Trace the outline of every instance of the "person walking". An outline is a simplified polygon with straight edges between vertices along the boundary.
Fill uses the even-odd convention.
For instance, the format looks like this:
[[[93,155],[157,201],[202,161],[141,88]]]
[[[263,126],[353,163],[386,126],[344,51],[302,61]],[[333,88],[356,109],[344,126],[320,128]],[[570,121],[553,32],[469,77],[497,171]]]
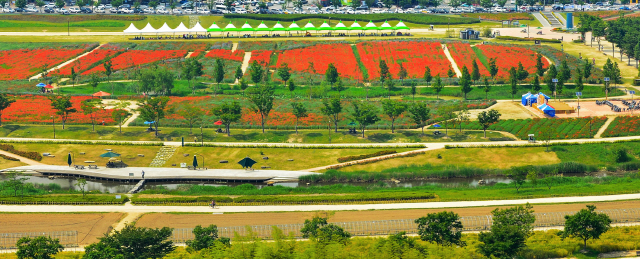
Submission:
[[[143,170],[141,174],[142,175],[142,179],[144,179],[145,173]]]
[[[215,200],[212,200],[210,204],[210,207],[214,209],[215,209],[216,204]]]

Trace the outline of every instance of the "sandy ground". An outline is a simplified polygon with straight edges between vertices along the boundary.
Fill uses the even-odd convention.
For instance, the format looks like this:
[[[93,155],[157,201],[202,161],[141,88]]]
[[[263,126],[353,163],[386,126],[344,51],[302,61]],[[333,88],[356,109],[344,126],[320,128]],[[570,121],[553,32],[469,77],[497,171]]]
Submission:
[[[6,214],[0,213],[0,233],[46,232],[57,231],[78,231],[78,241],[80,245],[94,243],[108,231],[112,225],[119,221],[124,213],[33,213],[25,214],[21,213],[11,214]]]
[[[477,116],[480,112],[485,111],[492,109],[499,111],[501,115],[500,119],[504,120],[509,119],[524,119],[533,118],[534,116],[528,111],[518,102],[513,102],[510,101],[506,102],[499,102],[492,106],[486,109],[470,110],[470,118],[477,118]]]
[[[304,223],[304,219],[312,218],[315,214],[326,215],[318,212],[284,212],[280,213],[245,213],[223,214],[177,214],[157,213],[145,214],[137,221],[136,225],[142,227],[162,227],[166,226],[174,228],[192,228],[198,225],[207,226],[210,224],[214,224],[220,227],[252,225],[270,225]],[[405,219],[415,219],[426,215],[427,214],[446,210],[455,212],[462,216],[469,216],[490,215],[492,210],[499,207],[491,206],[489,207],[461,208],[447,209],[426,209],[392,210],[348,211],[336,211],[334,215],[329,215],[331,222],[369,221],[380,220]],[[559,212],[576,211],[585,208],[586,204],[558,204],[556,205],[534,205],[535,212]],[[640,201],[622,201],[620,202],[610,202],[594,203],[598,209],[631,208],[640,208]]]
[[[576,34],[557,32],[551,31],[552,27],[545,27],[538,29],[531,27],[528,35],[533,38],[556,39],[561,39],[566,42],[569,42],[580,38],[580,34],[576,33]],[[523,33],[522,30],[527,28],[521,27],[523,28],[497,28],[493,29],[494,32],[499,30],[500,36],[527,37],[527,33]],[[536,33],[542,30],[542,36]]]

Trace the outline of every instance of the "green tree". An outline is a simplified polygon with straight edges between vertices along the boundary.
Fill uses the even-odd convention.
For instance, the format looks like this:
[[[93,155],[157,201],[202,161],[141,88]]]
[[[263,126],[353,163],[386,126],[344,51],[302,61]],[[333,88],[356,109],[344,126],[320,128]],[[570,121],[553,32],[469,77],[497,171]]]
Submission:
[[[498,67],[496,63],[496,58],[490,58],[488,62],[489,65],[488,68],[491,78],[494,79],[498,72]]]
[[[235,101],[229,102],[225,102],[221,104],[214,107],[212,111],[213,115],[219,118],[223,125],[225,125],[227,136],[230,136],[230,124],[236,122],[240,120],[242,116],[242,108],[238,102],[234,100]]]
[[[585,60],[583,67],[583,75],[585,79],[587,79],[591,76],[591,72],[593,67],[591,63],[587,60]]]
[[[161,67],[153,68],[145,69],[140,72],[138,84],[140,85],[140,91],[147,94],[154,93],[158,95],[170,95],[174,85],[175,76],[166,67]]]
[[[342,111],[342,107],[340,98],[338,96],[334,96],[334,97],[327,99],[323,99],[322,104],[323,102],[323,107],[320,108],[321,112],[325,115],[329,117],[335,125],[335,132],[337,132],[338,123],[340,119],[340,116],[339,116]]]
[[[85,254],[82,259],[135,259],[162,258],[171,252],[175,249],[173,242],[169,240],[172,234],[172,229],[167,227],[160,229],[155,229],[135,227],[135,224],[128,224],[121,230],[114,230],[111,234],[107,234],[103,237],[99,238],[99,242],[85,247]]]
[[[325,73],[325,80],[331,84],[331,87],[333,87],[333,84],[337,82],[339,77],[339,74],[336,67],[332,64],[334,63],[329,63]]]
[[[336,225],[332,224],[328,224],[327,218],[315,217],[311,220],[306,219],[301,232],[304,238],[309,238],[317,242],[322,244],[337,243],[344,244],[348,241],[351,236],[351,234],[340,227]]]
[[[430,113],[430,109],[424,104],[417,103],[413,103],[409,108],[408,110],[411,116],[411,118],[417,125],[421,127],[422,131],[422,135],[424,135],[424,126],[425,128],[427,122],[431,117]]]
[[[63,129],[65,128],[65,122],[67,121],[68,117],[71,113],[73,113],[77,112],[77,109],[73,108],[73,104],[70,100],[71,96],[59,95],[52,95],[54,96],[49,96],[49,100],[51,101],[51,105],[54,110],[56,110],[56,115],[59,115],[61,119],[62,123]]]
[[[556,66],[553,64],[551,64],[546,74],[545,81],[545,82],[548,86],[553,84],[552,81],[552,79],[557,79],[558,73]],[[550,91],[553,91],[551,92],[555,91],[555,87],[550,88]],[[551,89],[553,88],[553,90]]]
[[[36,0],[35,4],[39,7],[41,12],[42,12],[42,8],[45,4],[43,0]],[[4,5],[4,3],[1,4]]]
[[[207,227],[202,227],[201,225],[197,225],[193,230],[194,239],[186,241],[187,249],[189,252],[198,251],[212,247],[218,242],[222,244],[228,245],[230,242],[229,238],[219,237],[218,232],[217,226],[212,224]]]
[[[184,118],[190,129],[190,134],[193,134],[192,129],[193,125],[201,121],[201,117],[203,113],[203,111],[198,107],[192,104],[185,104],[177,110],[178,115],[182,116]]]
[[[379,62],[379,67],[380,81],[384,86],[385,81],[391,78],[391,75],[388,67],[385,60],[381,59]]]
[[[105,70],[104,72],[107,77],[107,80],[111,86],[112,90],[111,95],[114,95],[114,87],[112,83],[110,81],[110,76],[113,72],[112,67],[112,63],[110,59],[107,59],[103,64],[103,66]]]
[[[358,101],[356,100],[352,102],[353,108],[351,115],[352,119],[358,123],[359,127],[362,132],[362,137],[365,138],[365,131],[367,126],[372,125],[379,121],[380,119],[378,115],[378,108],[374,105],[368,102]]]
[[[584,249],[586,249],[588,239],[599,239],[600,236],[608,231],[611,227],[611,223],[612,221],[606,213],[599,213],[595,212],[596,206],[592,205],[587,205],[586,208],[573,215],[565,215],[565,227],[561,234],[561,238],[572,237],[582,239],[584,242]]]
[[[439,99],[439,92],[440,92],[444,89],[444,85],[442,83],[441,79],[439,75],[436,75],[434,83],[433,82],[431,86],[433,89],[433,91],[435,91],[437,95],[437,99]]]
[[[541,54],[537,54],[536,57],[536,71],[538,76],[540,77],[544,76],[545,71],[544,64],[542,61],[542,56]]]
[[[532,85],[532,90],[536,93],[540,91],[541,89],[540,81],[538,76],[536,76],[538,75],[534,76],[534,81]]]
[[[294,83],[293,79],[289,79],[288,82],[287,86],[293,98],[293,93],[296,87],[295,83]]]
[[[415,96],[417,92],[417,83],[415,82],[410,82],[411,92],[412,98],[412,102],[415,102]]]
[[[477,117],[478,119],[479,124],[483,127],[484,134],[484,138],[486,138],[486,131],[489,126],[495,123],[497,123],[501,115],[497,110],[492,109],[488,111],[483,111],[479,113]]]
[[[308,117],[308,112],[306,108],[303,103],[299,103],[293,102],[291,104],[292,108],[292,112],[296,119],[295,127],[296,135],[298,134],[298,122],[300,118],[303,118]]]
[[[488,100],[488,94],[490,91],[492,86],[489,83],[487,77],[484,77],[484,83],[482,88],[485,93],[485,99]]]
[[[459,246],[466,246],[465,242],[461,240],[463,227],[461,220],[458,214],[450,211],[442,211],[442,212],[426,214],[427,216],[416,219],[414,223],[418,224],[418,234],[421,240],[435,243],[441,246],[450,246],[454,245]]]
[[[5,173],[5,178],[4,182],[8,189],[12,189],[14,192],[14,196],[18,197],[17,196],[17,192],[22,189],[22,194],[24,193],[25,181],[29,179],[29,178],[24,177],[24,174],[20,172],[13,171],[9,171]]]
[[[558,78],[563,80],[563,82],[567,82],[571,77],[571,72],[566,59],[561,62],[560,70],[558,72]]]
[[[408,106],[404,103],[400,101],[392,100],[389,99],[387,100],[382,101],[382,105],[383,111],[389,117],[391,121],[391,128],[393,134],[394,132],[394,126],[395,120],[407,110]]]
[[[479,80],[480,79],[480,75],[479,68],[476,60],[475,62],[474,60],[472,68],[471,78],[475,85],[475,81]]]
[[[92,123],[92,131],[95,131],[95,123],[96,117],[98,112],[103,111],[104,111],[104,107],[102,103],[101,99],[88,99],[81,102],[81,109],[83,114],[85,115],[89,115],[90,118]]]
[[[224,67],[224,63],[221,58],[217,58],[215,64],[214,71],[213,69],[214,74],[214,78],[216,83],[216,88],[214,91],[214,96],[216,96],[219,88],[220,88],[220,84],[224,79],[225,70]]]
[[[507,175],[512,181],[518,193],[520,188],[526,183],[526,178],[529,170],[529,166],[515,167],[515,166],[510,168],[507,174]]]
[[[525,69],[524,68],[521,62],[518,62],[517,75],[517,77],[518,81],[522,81],[526,79],[529,75],[528,71]]]
[[[70,78],[72,82],[72,86],[75,87],[76,80],[78,76],[78,75],[75,71],[74,67],[71,67]]]
[[[425,67],[425,70],[423,78],[427,83],[428,84],[430,84],[433,78],[432,74],[431,73],[430,67],[426,66],[428,67]]]
[[[286,84],[289,80],[291,76],[290,69],[287,63],[283,63],[279,69],[278,67],[278,76],[280,77],[284,84]]]
[[[576,76],[574,81],[575,85],[575,88],[577,92],[582,92],[584,89],[583,79],[582,72],[578,67],[576,70]]]
[[[512,102],[514,98],[514,96],[517,92],[517,88],[518,78],[517,71],[515,67],[511,67],[511,68],[509,71],[509,80],[511,88]]]
[[[169,101],[169,97],[152,97],[154,98],[149,98],[145,100],[141,103],[139,108],[140,116],[143,120],[148,121],[154,121],[155,131],[155,136],[158,137],[158,129],[161,119],[165,118],[166,114],[170,111],[167,106]]]
[[[60,244],[59,239],[53,239],[49,237],[43,236],[39,236],[34,238],[28,237],[23,237],[18,240],[16,244],[17,248],[16,256],[20,259],[49,259],[54,258],[53,256],[62,251],[65,247]]]
[[[0,127],[2,124],[2,112],[7,108],[11,106],[11,104],[15,102],[15,99],[12,98],[5,94],[0,94]]]
[[[471,76],[469,73],[467,68],[463,66],[462,71],[462,75],[459,81],[460,89],[464,97],[464,100],[466,100],[467,94],[468,93],[472,90],[471,85]]]
[[[265,132],[264,126],[271,110],[273,109],[273,105],[275,98],[274,94],[275,90],[272,86],[266,85],[262,85],[262,86],[251,88],[249,92],[249,100],[253,105],[251,108],[253,112],[260,114],[261,118],[261,122],[262,132]]]
[[[251,80],[255,83],[253,84],[258,84],[262,79],[264,71],[263,70],[262,66],[255,60],[251,63],[250,67],[251,73]]]
[[[496,209],[492,211],[493,217],[493,224],[490,232],[481,232],[479,236],[479,241],[483,243],[478,245],[479,252],[488,257],[507,258],[511,258],[523,249],[526,245],[525,241],[531,235],[535,218],[531,205],[527,203],[525,206],[520,205],[515,207],[504,209]]]
[[[236,70],[234,78],[237,80],[240,80],[244,75],[244,73],[242,71],[241,66],[238,66]]]
[[[395,82],[392,80],[390,79],[385,82],[385,85],[388,91],[388,99],[390,99],[391,93],[395,88]]]
[[[459,108],[459,105],[453,105],[449,106],[446,106],[438,109],[439,115],[442,110],[442,118],[445,125],[445,135],[448,134],[448,125],[457,117],[456,112]]]
[[[123,124],[125,118],[131,114],[126,110],[125,109],[130,106],[130,102],[124,101],[125,100],[120,100],[115,103],[111,113],[111,117],[116,121],[118,122],[119,126],[120,133],[122,133],[122,122]]]
[[[239,80],[240,89],[243,91],[243,97],[244,95],[245,90],[249,87],[249,85],[246,80],[243,79],[245,78]]]
[[[191,86],[191,80],[192,80],[197,77],[203,75],[203,67],[201,63],[194,58],[189,58],[185,60],[185,62],[181,65],[183,65],[182,70],[182,75],[188,82],[189,88],[192,88],[192,94],[195,94],[196,86],[198,84],[194,84],[193,89]]]
[[[73,184],[76,186],[81,189],[84,198],[85,196],[85,191],[87,183],[86,179],[82,178],[81,178],[77,180],[76,184]]]
[[[15,6],[19,8],[23,8],[22,9],[26,7],[27,3],[27,1],[25,0],[16,0],[15,2]]]
[[[454,72],[452,67],[450,66],[447,72],[447,75],[449,79],[453,78],[456,75],[455,72]]]
[[[92,89],[93,92],[97,91],[94,89],[99,85],[100,81],[100,77],[96,74],[98,73],[92,73],[90,76],[89,84],[92,88]]]
[[[400,66],[399,71],[397,76],[403,83],[403,79],[404,79],[408,76],[408,72],[407,71],[404,67],[402,63],[400,63],[399,66]]]

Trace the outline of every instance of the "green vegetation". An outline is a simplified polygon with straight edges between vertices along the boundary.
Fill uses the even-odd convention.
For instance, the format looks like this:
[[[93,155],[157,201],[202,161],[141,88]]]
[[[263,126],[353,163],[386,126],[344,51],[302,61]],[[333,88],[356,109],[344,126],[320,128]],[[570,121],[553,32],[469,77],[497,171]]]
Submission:
[[[287,14],[283,15],[243,14],[225,14],[223,18],[230,19],[263,20],[278,21],[297,21],[305,19],[327,19],[347,21],[352,21],[356,20],[361,21],[365,21],[370,20],[374,22],[381,22],[395,20],[400,20],[407,22],[418,24],[433,24],[440,25],[449,23],[452,24],[466,24],[479,23],[479,19],[456,17],[446,17],[446,19],[442,16],[437,15],[419,14],[370,14],[364,15],[342,14],[319,14],[315,15],[311,14]]]
[[[21,204],[44,205],[79,205],[102,204],[123,204],[129,200],[128,197],[124,196],[120,199],[116,199],[115,195],[105,195],[93,194],[84,196],[80,194],[78,195],[39,195],[19,197],[0,196],[0,204]]]
[[[505,131],[513,134],[522,139],[527,139],[529,134],[535,134],[535,138],[540,141],[551,139],[568,139],[591,138],[596,134],[598,130],[606,122],[606,117],[587,117],[589,118],[551,119],[534,119],[502,120],[488,127],[489,130]],[[462,122],[461,128],[479,130],[484,128],[477,120],[471,122]]]

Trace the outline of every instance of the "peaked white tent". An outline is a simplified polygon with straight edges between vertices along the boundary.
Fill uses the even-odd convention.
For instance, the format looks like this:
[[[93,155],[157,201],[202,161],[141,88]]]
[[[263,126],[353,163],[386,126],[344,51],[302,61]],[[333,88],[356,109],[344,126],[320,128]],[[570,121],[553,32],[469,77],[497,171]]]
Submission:
[[[157,30],[150,25],[150,23],[148,23],[144,28],[139,31],[139,33],[157,33]]]
[[[405,25],[403,21],[400,21],[394,28],[395,30],[404,29],[409,30],[409,27]]]
[[[365,30],[378,30],[378,27],[371,21],[362,28]]]
[[[262,22],[259,26],[256,27],[256,30],[259,31],[271,31],[271,29]]]
[[[288,30],[283,27],[285,26],[281,26],[283,25],[279,23],[281,22],[277,22],[271,29],[271,31],[283,31]]]
[[[393,30],[393,27],[386,21],[378,28],[381,30]]]
[[[166,22],[160,27],[160,28],[155,31],[158,33],[169,33],[173,32],[173,29],[172,29],[168,26]]]
[[[303,28],[305,31],[316,30],[318,29],[310,22],[308,22]]]
[[[201,26],[200,22],[198,21],[195,26],[190,29],[189,28],[189,32],[195,32],[193,33],[204,32],[202,33],[207,32],[207,30]]]
[[[296,31],[300,30],[300,27],[296,24],[298,23],[292,22],[287,28],[288,31]]]
[[[332,29],[337,30],[347,30],[350,29],[346,27],[342,21],[341,21]]]
[[[361,30],[362,28],[362,27],[357,21],[353,21],[355,22],[348,28],[351,30]]]
[[[245,23],[241,28],[240,30],[243,31],[254,31],[256,30],[252,27],[251,27],[250,23],[249,25],[248,22],[245,22]]]
[[[140,30],[135,27],[133,23],[131,23],[129,27],[122,32],[125,33],[140,33]]]
[[[222,30],[227,31],[239,31],[239,29],[235,27],[232,23],[230,23]]]
[[[318,26],[318,31],[325,30],[332,30],[333,28],[325,21],[319,28]]]
[[[184,33],[190,32],[189,31],[189,29],[181,22],[174,30],[173,28],[173,32]]]
[[[213,24],[209,27],[207,31],[212,32],[221,32],[222,30],[214,21]]]

